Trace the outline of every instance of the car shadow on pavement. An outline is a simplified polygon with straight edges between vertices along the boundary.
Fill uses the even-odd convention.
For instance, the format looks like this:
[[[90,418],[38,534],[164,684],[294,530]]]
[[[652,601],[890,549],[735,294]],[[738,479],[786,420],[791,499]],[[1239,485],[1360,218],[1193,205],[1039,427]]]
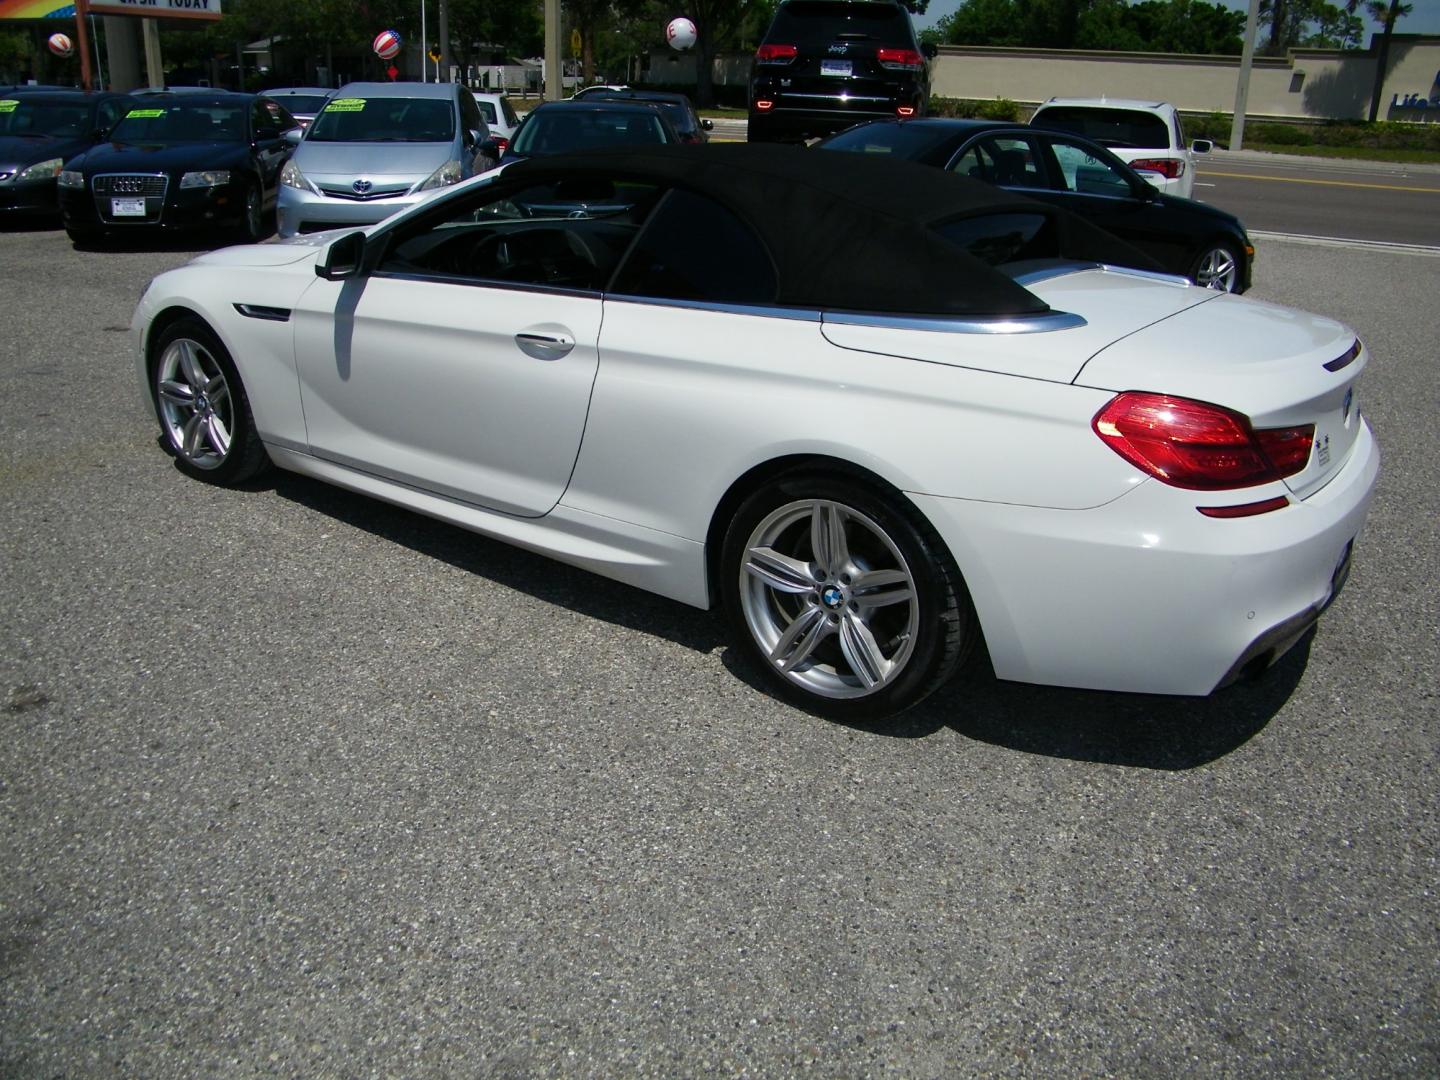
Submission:
[[[948,686],[900,717],[872,723],[852,722],[845,726],[880,737],[918,739],[948,728],[969,739],[1027,753],[1104,764],[1172,771],[1201,767],[1239,748],[1261,731],[1289,700],[1305,671],[1313,632],[1260,677],[1231,686],[1206,698],[1117,693],[1029,685],[998,680],[982,647]],[[718,613],[701,611],[448,524],[333,486],[290,473],[274,472],[254,486],[423,555],[577,613],[668,640],[705,654],[721,650],[721,660],[732,674],[761,693],[769,693],[760,673],[728,642],[726,626]]]

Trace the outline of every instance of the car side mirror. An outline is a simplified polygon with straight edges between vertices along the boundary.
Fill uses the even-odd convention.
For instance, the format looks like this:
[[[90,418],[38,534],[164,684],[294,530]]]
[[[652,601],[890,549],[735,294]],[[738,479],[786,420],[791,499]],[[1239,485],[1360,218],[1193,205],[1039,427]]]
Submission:
[[[303,128],[299,127],[295,127],[286,130],[282,136],[283,140],[288,144],[292,146],[298,145],[302,138],[303,134]]]
[[[1209,153],[1213,148],[1214,144],[1212,140],[1204,139],[1197,139],[1192,142],[1191,148],[1194,153]]]
[[[482,148],[486,138],[479,129],[467,129],[464,134],[464,140],[466,145],[471,147]]]
[[[498,141],[492,137],[480,142],[477,147],[477,151],[480,155],[487,156],[497,160],[503,152]]]
[[[938,47],[935,43],[926,41],[921,44],[921,51],[923,56],[927,59],[935,59],[938,55]]]
[[[701,118],[701,127],[707,131],[711,131],[715,128],[712,120],[708,118]]]
[[[91,132],[91,140],[96,143],[102,142],[109,138],[110,128],[106,127],[100,127]]]
[[[363,262],[366,238],[364,232],[352,232],[334,241],[317,262],[315,268],[316,275],[329,280],[342,280],[356,276],[360,273]]]

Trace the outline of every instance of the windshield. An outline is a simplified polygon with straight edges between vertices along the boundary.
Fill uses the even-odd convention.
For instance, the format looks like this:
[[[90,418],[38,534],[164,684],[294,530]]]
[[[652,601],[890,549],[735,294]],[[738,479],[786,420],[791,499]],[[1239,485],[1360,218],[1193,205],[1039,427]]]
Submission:
[[[948,132],[931,127],[909,123],[878,123],[857,126],[827,139],[820,144],[822,148],[874,154],[884,154],[903,159],[919,159],[948,136]]]
[[[450,100],[435,98],[369,98],[345,97],[331,100],[313,122],[306,137],[309,142],[450,142],[455,136],[454,108]]]
[[[683,102],[656,97],[648,97],[629,93],[606,90],[589,96],[595,99],[642,102],[648,106],[661,109],[678,132],[686,132],[695,130],[696,125],[692,123],[690,110]]]
[[[532,113],[523,126],[512,148],[516,154],[533,156],[572,152],[599,146],[667,143],[671,140],[659,115],[650,109],[590,110],[579,108],[561,107],[547,110],[538,109]]]
[[[239,142],[247,139],[246,106],[210,103],[167,103],[164,107],[146,105],[130,109],[113,130],[111,137],[115,142],[155,143],[198,142],[208,141]]]
[[[311,95],[291,94],[266,95],[282,105],[293,114],[302,114],[309,115],[317,113],[330,95],[322,94]]]
[[[1150,113],[1124,109],[1082,106],[1057,106],[1038,110],[1032,120],[1033,125],[1077,134],[1105,146],[1140,148],[1168,148],[1170,144],[1168,127],[1162,118]]]
[[[871,40],[891,44],[913,47],[914,37],[908,17],[903,9],[894,4],[860,3],[849,0],[791,0],[779,7],[765,40],[807,46],[827,45],[836,40],[863,41]]]
[[[0,135],[64,138],[77,138],[90,132],[90,105],[82,103],[51,102],[0,97]]]

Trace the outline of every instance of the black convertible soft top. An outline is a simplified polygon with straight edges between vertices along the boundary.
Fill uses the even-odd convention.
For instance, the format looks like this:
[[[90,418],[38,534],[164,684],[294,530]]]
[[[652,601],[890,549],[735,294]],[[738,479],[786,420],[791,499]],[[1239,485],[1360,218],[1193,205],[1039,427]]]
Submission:
[[[1160,269],[1147,255],[1073,214],[970,179],[909,162],[869,155],[825,153],[777,144],[709,144],[670,146],[624,146],[524,160],[507,167],[503,179],[539,183],[590,173],[683,186],[724,204],[754,228],[775,258],[781,304],[817,309],[967,316],[1009,316],[1045,312],[1048,306],[1000,270],[969,254],[936,231],[935,226],[969,217],[1010,213],[1039,214],[1051,219],[1058,257],[1152,270]]]

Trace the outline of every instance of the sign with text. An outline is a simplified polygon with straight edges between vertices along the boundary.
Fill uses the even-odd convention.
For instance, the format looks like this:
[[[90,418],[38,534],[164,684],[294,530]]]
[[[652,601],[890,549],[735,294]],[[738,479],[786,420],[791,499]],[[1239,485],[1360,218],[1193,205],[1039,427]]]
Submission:
[[[91,13],[109,15],[132,15],[149,17],[215,19],[222,18],[222,0],[90,0],[88,7]]]

